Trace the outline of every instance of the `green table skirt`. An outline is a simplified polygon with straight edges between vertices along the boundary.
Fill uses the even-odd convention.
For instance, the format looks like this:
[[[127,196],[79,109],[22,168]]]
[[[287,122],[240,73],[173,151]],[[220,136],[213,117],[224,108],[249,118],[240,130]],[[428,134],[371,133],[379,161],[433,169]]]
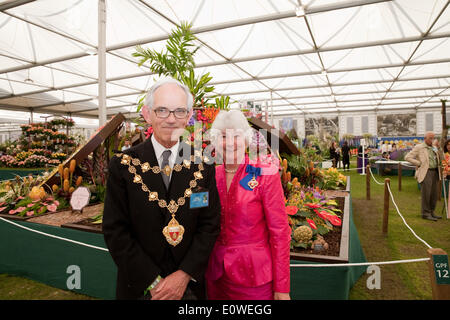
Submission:
[[[0,220],[0,273],[5,273],[21,276],[59,288],[68,290],[67,281],[72,274],[67,272],[69,266],[79,266],[81,273],[81,289],[71,289],[72,291],[103,299],[114,299],[117,268],[108,252],[68,242],[32,232]],[[347,299],[350,289],[367,267],[348,267],[308,268],[291,268],[291,293],[292,299]],[[26,222],[17,222],[13,222],[32,229],[96,246],[106,248],[102,235],[75,230]],[[349,258],[350,262],[359,262],[366,261],[364,253],[361,247],[357,231],[351,218],[350,225]],[[291,261],[291,264],[303,263],[299,261]],[[350,208],[350,217],[352,217],[352,212]]]
[[[366,270],[368,266],[352,266],[348,267],[291,267],[291,298],[295,300],[301,300],[306,299],[311,300],[316,299],[343,300],[348,299],[350,290],[359,278]],[[351,198],[350,199],[350,214],[349,237],[349,263],[367,262],[366,258],[359,239],[358,233],[353,221],[353,216]],[[311,262],[291,260],[291,264],[312,264]]]
[[[81,289],[72,289],[71,291],[103,299],[114,299],[117,269],[108,251],[103,251],[39,234],[23,229],[0,220],[0,273],[22,276],[55,287],[68,290],[67,281],[71,282],[69,278],[73,273],[67,273],[69,266],[78,266],[80,271]],[[12,221],[23,226],[53,235],[105,248],[105,243],[102,235],[65,228],[51,226],[28,222],[22,222]]]

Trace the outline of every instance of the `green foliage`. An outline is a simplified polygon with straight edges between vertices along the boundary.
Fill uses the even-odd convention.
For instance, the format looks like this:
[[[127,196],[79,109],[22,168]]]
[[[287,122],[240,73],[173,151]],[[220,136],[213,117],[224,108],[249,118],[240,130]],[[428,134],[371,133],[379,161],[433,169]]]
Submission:
[[[208,85],[212,78],[208,72],[200,76],[196,76],[194,71],[195,65],[194,57],[199,47],[193,42],[197,39],[191,30],[192,25],[186,22],[182,22],[181,25],[172,31],[166,44],[166,48],[160,52],[150,49],[146,49],[140,46],[136,46],[136,51],[131,55],[140,59],[139,64],[141,67],[144,63],[149,62],[149,69],[159,76],[171,76],[187,86],[194,97],[194,107],[204,106],[208,104],[208,99],[205,95],[214,91],[214,86]],[[145,94],[139,98],[137,112],[141,110],[145,100]],[[222,100],[216,101],[222,106],[227,106],[229,101],[229,96]]]
[[[191,24],[184,22],[182,22],[180,27],[172,31],[166,45],[166,51],[157,52],[156,50],[146,49],[141,46],[136,46],[136,51],[132,55],[135,57],[140,58],[139,66],[141,66],[148,61],[150,62],[150,70],[159,75],[170,76],[180,80],[180,75],[185,73],[187,71],[191,70],[195,67],[194,56],[199,48],[194,46],[193,42],[196,38],[191,31]]]
[[[213,91],[215,87],[206,85],[212,78],[209,73],[204,74],[200,77],[196,77],[193,69],[191,69],[188,74],[181,73],[179,79],[183,83],[188,86],[194,98],[194,106],[205,105],[208,101],[208,99],[205,99],[205,94]]]

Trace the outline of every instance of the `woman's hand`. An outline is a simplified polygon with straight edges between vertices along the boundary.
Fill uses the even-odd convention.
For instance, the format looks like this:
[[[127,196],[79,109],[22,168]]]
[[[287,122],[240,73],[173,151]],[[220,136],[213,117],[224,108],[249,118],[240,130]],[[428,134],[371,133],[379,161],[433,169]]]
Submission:
[[[274,300],[291,300],[289,293],[274,292]]]

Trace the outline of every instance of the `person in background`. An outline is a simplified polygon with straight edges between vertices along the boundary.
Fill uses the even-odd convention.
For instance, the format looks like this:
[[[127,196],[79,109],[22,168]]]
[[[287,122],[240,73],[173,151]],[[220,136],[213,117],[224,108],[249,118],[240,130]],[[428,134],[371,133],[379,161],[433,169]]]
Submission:
[[[344,141],[342,149],[342,153],[343,163],[344,170],[345,170],[347,166],[347,170],[349,171],[350,167],[350,149],[347,142],[348,141]]]
[[[342,157],[341,154],[341,149],[339,145],[338,145],[336,149],[336,153],[337,157],[336,158],[337,168],[341,168]]]
[[[245,116],[238,110],[220,111],[212,124],[213,142],[216,152],[223,157],[223,164],[216,167],[216,180],[222,208],[221,215],[221,230],[211,255],[206,274],[208,300],[290,300],[290,268],[289,263],[291,232],[285,210],[283,190],[279,173],[279,163],[273,165],[267,164],[258,157],[255,162],[245,153],[249,145],[251,129]]]
[[[128,139],[126,139],[123,146],[122,145],[121,151],[124,151],[130,148],[131,148],[131,141]]]
[[[448,140],[447,140],[444,146],[443,153],[444,151],[444,157],[442,162],[443,168],[443,174],[444,178],[449,179],[450,179],[450,139]]]
[[[333,168],[336,168],[338,164],[338,155],[336,149],[336,142],[333,141],[331,144],[329,151],[330,155],[330,158],[333,162]]]
[[[438,184],[441,179],[440,165],[442,162],[439,152],[434,149],[432,145],[434,138],[434,132],[427,132],[424,139],[424,143],[418,144],[406,155],[405,160],[416,166],[416,171],[415,176],[421,187],[421,208],[422,218],[427,220],[436,221],[442,217],[434,215],[434,212],[438,196]]]

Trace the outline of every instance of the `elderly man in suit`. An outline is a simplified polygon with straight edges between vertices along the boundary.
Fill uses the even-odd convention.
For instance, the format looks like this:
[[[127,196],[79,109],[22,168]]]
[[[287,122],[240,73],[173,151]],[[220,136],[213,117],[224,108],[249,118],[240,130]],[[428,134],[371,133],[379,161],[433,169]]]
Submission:
[[[152,299],[157,300],[206,299],[204,274],[208,263],[208,259],[220,230],[220,214],[221,206],[216,186],[215,169],[210,160],[195,155],[190,145],[181,141],[180,137],[193,113],[193,98],[187,87],[174,79],[168,78],[155,83],[147,94],[142,113],[144,118],[153,128],[153,135],[144,142],[115,155],[110,162],[104,210],[103,227],[104,238],[112,257],[118,268],[116,295],[118,299]]]
[[[424,139],[424,143],[418,144],[406,155],[405,160],[415,165],[416,167],[416,171],[415,176],[421,187],[421,196],[422,218],[425,219],[434,221],[443,218],[434,214],[435,209],[438,196],[438,184],[441,179],[440,165],[442,160],[438,152],[433,148],[432,144],[434,137],[434,133],[430,132],[427,132]]]

